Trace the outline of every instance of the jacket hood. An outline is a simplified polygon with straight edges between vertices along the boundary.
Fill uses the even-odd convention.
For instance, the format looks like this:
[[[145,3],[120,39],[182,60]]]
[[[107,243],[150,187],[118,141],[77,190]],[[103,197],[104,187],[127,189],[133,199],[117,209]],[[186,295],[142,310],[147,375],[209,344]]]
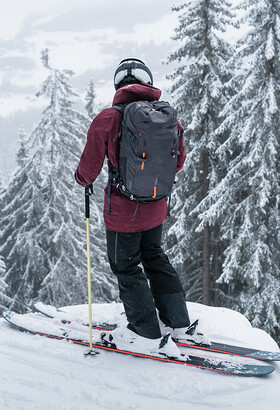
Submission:
[[[113,105],[118,104],[125,104],[130,102],[143,100],[144,101],[152,101],[159,100],[161,94],[161,90],[150,85],[144,83],[142,84],[133,84],[127,85],[119,89],[116,93],[113,100]]]

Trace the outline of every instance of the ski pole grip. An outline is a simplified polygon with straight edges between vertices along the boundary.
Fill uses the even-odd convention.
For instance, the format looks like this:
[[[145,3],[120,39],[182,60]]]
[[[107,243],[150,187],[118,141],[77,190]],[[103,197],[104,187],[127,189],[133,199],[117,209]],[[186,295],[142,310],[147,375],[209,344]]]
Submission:
[[[85,188],[85,216],[86,218],[90,218],[90,210],[89,201],[90,193],[89,188],[87,185]]]

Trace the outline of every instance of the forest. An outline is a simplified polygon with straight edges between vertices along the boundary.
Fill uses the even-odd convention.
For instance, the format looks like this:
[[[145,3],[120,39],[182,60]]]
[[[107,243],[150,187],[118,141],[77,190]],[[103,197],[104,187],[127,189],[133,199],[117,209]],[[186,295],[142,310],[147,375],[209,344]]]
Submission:
[[[173,37],[176,47],[166,58],[165,64],[175,63],[176,67],[168,79],[172,81],[170,92],[174,99],[178,117],[184,129],[184,141],[187,157],[183,170],[179,174],[172,195],[171,215],[165,224],[164,248],[181,278],[184,288],[186,300],[213,306],[227,307],[243,313],[255,327],[263,328],[280,344],[280,74],[280,3],[276,0],[244,0],[237,11],[227,0],[186,1],[172,11],[178,15],[178,24]],[[57,70],[48,48],[41,51],[41,58],[47,77],[36,95],[48,101],[39,122],[28,136],[22,128],[18,133],[17,166],[6,188],[0,186],[0,311],[6,307],[23,312],[35,298],[56,306],[87,303],[87,263],[83,189],[75,183],[74,174],[86,140],[87,131],[93,118],[98,114],[95,102],[94,79],[89,78],[84,113],[74,109],[78,94],[71,85],[72,69]],[[107,182],[107,163],[94,184],[94,194],[91,198],[91,229],[92,285],[94,302],[119,301],[116,281],[108,265],[103,220],[103,191]],[[235,45],[226,41],[224,35],[229,26],[240,27],[245,24],[250,28]]]

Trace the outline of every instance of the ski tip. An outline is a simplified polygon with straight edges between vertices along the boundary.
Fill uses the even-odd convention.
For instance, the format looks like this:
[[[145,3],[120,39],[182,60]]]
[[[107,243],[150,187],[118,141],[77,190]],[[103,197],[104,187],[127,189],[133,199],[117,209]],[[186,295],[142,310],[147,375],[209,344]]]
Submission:
[[[32,307],[36,309],[36,307],[42,304],[42,302],[40,302],[40,301],[36,299],[37,300],[33,300],[30,305]]]
[[[5,319],[10,325],[14,325],[14,323],[13,323],[15,315],[16,315],[18,314],[13,311],[8,309],[5,309],[2,313],[1,315],[3,319]]]
[[[261,351],[259,351],[261,352],[256,351],[258,352],[252,353],[251,352],[250,357],[255,358],[253,359],[258,359],[272,361],[280,361],[280,352]]]
[[[261,377],[262,375],[265,376],[270,374],[274,372],[275,371],[275,367],[273,366],[262,366],[264,367],[263,374],[260,374]]]
[[[255,368],[250,365],[244,365],[244,369],[243,367],[245,377],[246,376],[251,376],[251,375],[255,376],[260,377],[266,376],[274,372],[275,368],[275,367],[271,365],[261,366],[256,366]]]
[[[4,309],[4,310],[1,315],[5,320],[9,320],[12,316],[14,312],[8,309]]]

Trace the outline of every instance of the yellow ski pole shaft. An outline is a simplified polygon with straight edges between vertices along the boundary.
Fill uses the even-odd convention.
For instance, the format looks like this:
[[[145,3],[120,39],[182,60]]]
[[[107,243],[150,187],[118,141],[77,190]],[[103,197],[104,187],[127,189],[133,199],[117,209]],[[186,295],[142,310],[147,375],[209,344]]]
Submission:
[[[90,217],[89,197],[91,194],[89,188],[89,186],[85,186],[85,210],[86,222],[87,244],[87,254],[88,286],[88,300],[89,322],[89,329],[90,345],[90,349],[89,353],[93,352],[92,351],[92,304],[91,283],[91,271],[90,250],[90,223],[89,225]]]
[[[89,218],[86,218],[87,234],[87,256],[88,276],[88,298],[89,318],[89,327],[90,347],[90,351],[92,351],[92,303],[91,284],[91,271],[90,252],[90,245],[89,226]]]

